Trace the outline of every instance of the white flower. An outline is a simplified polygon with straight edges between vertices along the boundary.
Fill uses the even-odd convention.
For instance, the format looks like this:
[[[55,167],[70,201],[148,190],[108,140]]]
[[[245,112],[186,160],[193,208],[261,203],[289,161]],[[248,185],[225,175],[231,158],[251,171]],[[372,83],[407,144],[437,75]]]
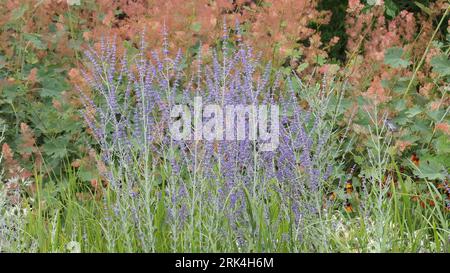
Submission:
[[[73,241],[69,241],[71,242],[67,243],[66,248],[68,252],[73,253],[81,253],[81,247],[79,242]]]

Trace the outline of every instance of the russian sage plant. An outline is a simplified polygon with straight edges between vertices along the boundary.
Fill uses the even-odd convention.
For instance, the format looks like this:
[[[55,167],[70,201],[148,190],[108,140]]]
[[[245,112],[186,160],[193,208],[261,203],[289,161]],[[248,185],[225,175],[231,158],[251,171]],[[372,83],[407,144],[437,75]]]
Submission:
[[[328,98],[333,91],[326,85],[307,86],[295,77],[284,78],[269,65],[263,66],[250,46],[239,40],[234,48],[225,46],[210,52],[211,59],[203,59],[201,50],[195,57],[197,65],[190,71],[183,71],[186,59],[180,49],[173,58],[168,49],[168,40],[164,38],[161,52],[148,50],[142,41],[138,55],[132,56],[124,52],[118,59],[115,40],[103,40],[100,52],[91,49],[86,52],[87,62],[83,74],[87,85],[78,88],[85,106],[83,113],[87,125],[98,142],[99,164],[104,179],[109,185],[104,194],[104,214],[102,220],[109,251],[131,251],[137,247],[143,251],[216,251],[226,246],[230,251],[245,250],[267,251],[284,248],[298,250],[304,236],[318,236],[304,224],[306,220],[322,218],[323,194],[333,170],[332,124],[326,120]],[[250,138],[252,113],[232,117],[233,121],[246,120],[245,138],[209,138],[196,135],[196,122],[208,123],[218,114],[206,115],[207,108],[198,112],[195,107],[199,100],[205,105],[213,105],[222,109],[244,105],[257,105],[270,106],[273,119],[265,117],[267,132],[277,139],[274,149],[263,150],[261,144],[267,144],[267,139]],[[185,129],[194,131],[188,138],[175,139],[168,128],[180,119],[170,111],[178,106],[194,115],[193,121],[184,122]],[[229,123],[218,119],[214,126],[225,130],[237,131],[237,122]],[[304,110],[300,105],[299,98],[307,93],[310,107]],[[225,34],[222,43],[226,45],[229,38]],[[284,240],[275,239],[281,233]]]

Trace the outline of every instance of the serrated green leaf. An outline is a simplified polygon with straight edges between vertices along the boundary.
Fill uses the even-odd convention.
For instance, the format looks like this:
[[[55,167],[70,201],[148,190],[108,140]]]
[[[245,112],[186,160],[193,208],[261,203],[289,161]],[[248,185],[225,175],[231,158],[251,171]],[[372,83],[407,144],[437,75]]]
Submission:
[[[24,39],[32,43],[34,47],[38,48],[36,49],[45,50],[47,47],[47,45],[43,43],[39,36],[40,35],[25,33],[24,35]]]
[[[79,178],[83,181],[89,181],[96,178],[96,175],[92,172],[88,170],[83,169],[85,168],[80,168],[80,169],[77,174],[78,178]]]
[[[385,64],[389,65],[392,67],[397,68],[401,67],[404,68],[408,66],[409,65],[409,61],[402,59],[403,52],[403,48],[394,47],[386,50],[385,54],[384,59]]]
[[[406,110],[406,101],[403,99],[398,99],[393,102],[395,110],[400,111],[404,110],[405,108]]]
[[[432,180],[441,179],[445,179],[445,174],[444,176],[445,169],[443,165],[436,159],[432,158],[429,158],[425,160],[420,160],[420,161],[418,169],[414,169],[414,174],[420,177],[420,178],[424,178]]]
[[[441,75],[441,76],[445,76],[450,75],[450,61],[448,57],[442,54],[443,55],[434,56],[431,61],[431,65],[433,66],[433,72],[435,72]]]
[[[438,154],[446,154],[450,153],[450,139],[448,136],[444,135],[442,135],[435,140],[435,147],[437,151]]]
[[[402,111],[393,119],[394,123],[399,124],[397,125],[403,126],[410,122],[410,120],[407,116],[406,111]]]
[[[53,158],[57,158],[61,159],[65,157],[68,151],[67,149],[68,141],[66,138],[60,138],[56,139],[53,139],[49,140],[43,145],[44,151],[45,153]]]
[[[398,11],[399,10],[397,6],[394,2],[393,0],[385,0],[384,3],[385,10],[386,14],[387,15],[392,18],[393,18],[397,15]]]
[[[420,137],[416,136],[417,135],[408,134],[406,135],[402,137],[401,136],[401,140],[406,141],[410,141],[408,142],[414,143],[420,140]]]
[[[406,114],[408,118],[412,118],[417,115],[421,113],[422,113],[422,111],[421,107],[417,106],[414,106],[414,107],[407,110],[406,113]]]
[[[411,80],[411,78],[405,77],[401,77],[403,78],[399,78],[395,83],[395,84],[392,89],[394,92],[399,94],[404,93],[408,86]],[[413,81],[413,82],[410,88],[414,89],[416,87],[417,83],[417,81]]]
[[[446,113],[446,111],[444,110],[438,110],[434,111],[431,111],[427,112],[427,114],[433,121],[438,122],[441,120]]]
[[[432,131],[431,126],[430,128],[429,122],[428,122],[424,120],[416,120],[412,125],[410,128],[414,132],[426,133]]]
[[[307,68],[309,64],[305,62],[305,63],[300,64],[297,68],[296,71],[299,73],[306,69]]]
[[[10,85],[4,86],[1,94],[4,99],[9,103],[12,103],[16,97],[21,96],[25,94],[25,89],[19,84],[14,84]]]
[[[43,97],[50,97],[54,98],[59,96],[62,92],[68,89],[68,85],[64,78],[60,75],[55,73],[47,73],[43,74],[39,74],[39,78],[43,80],[41,80],[42,87],[40,95]]]

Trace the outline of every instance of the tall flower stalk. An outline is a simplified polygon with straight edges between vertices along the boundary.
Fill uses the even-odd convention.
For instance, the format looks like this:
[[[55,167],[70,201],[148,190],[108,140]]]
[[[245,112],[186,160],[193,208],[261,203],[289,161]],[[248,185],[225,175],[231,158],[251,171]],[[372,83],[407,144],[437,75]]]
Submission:
[[[256,244],[273,244],[266,229],[276,233],[286,228],[281,222],[290,221],[290,236],[300,243],[304,230],[303,219],[320,216],[322,190],[332,172],[331,149],[326,149],[331,140],[331,125],[325,121],[322,102],[326,103],[326,90],[321,86],[304,86],[298,78],[283,78],[271,68],[270,64],[262,65],[251,47],[239,40],[231,48],[228,36],[224,35],[222,50],[211,51],[212,60],[203,59],[201,50],[196,56],[198,67],[192,78],[183,70],[185,59],[180,50],[173,58],[168,49],[168,42],[164,35],[162,52],[148,51],[143,42],[136,57],[124,52],[118,61],[115,40],[103,40],[100,52],[91,49],[86,52],[87,62],[84,74],[87,90],[78,88],[85,106],[84,117],[98,143],[99,162],[105,165],[102,176],[110,185],[103,196],[106,209],[104,220],[108,240],[114,241],[109,250],[114,250],[118,242],[123,242],[131,252],[136,243],[144,251],[191,249],[199,252],[207,244],[213,251],[224,237],[239,249]],[[279,146],[272,150],[266,151],[259,148],[263,141],[258,139],[214,140],[174,140],[169,131],[172,107],[177,104],[185,105],[191,112],[198,96],[206,104],[215,104],[223,107],[241,105],[280,105]],[[314,92],[321,95],[307,111],[301,107],[298,99],[302,92]],[[92,98],[86,94],[88,89],[93,94]],[[233,130],[237,128],[228,128],[224,121],[223,128]],[[199,116],[204,123],[209,119]],[[252,117],[244,116],[247,123]]]

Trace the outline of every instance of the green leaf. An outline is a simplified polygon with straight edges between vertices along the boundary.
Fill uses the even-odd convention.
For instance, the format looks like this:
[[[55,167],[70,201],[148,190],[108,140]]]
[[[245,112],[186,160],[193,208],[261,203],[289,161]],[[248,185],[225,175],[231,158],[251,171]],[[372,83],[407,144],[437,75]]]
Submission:
[[[18,97],[25,95],[25,91],[22,85],[18,84],[12,84],[4,87],[3,88],[2,92],[0,93],[3,100],[4,99],[9,103],[11,103]]]
[[[52,89],[43,88],[40,93],[42,97],[57,97],[59,93],[58,90]]]
[[[323,56],[318,55],[316,59],[318,65],[319,64],[321,66],[325,64],[326,60]]]
[[[43,43],[39,36],[40,35],[32,34],[25,33],[24,35],[24,39],[32,43],[37,49],[44,50],[47,48],[47,45]]]
[[[440,122],[442,118],[443,120],[444,115],[446,115],[446,111],[444,110],[436,110],[434,111],[428,111],[427,114],[433,121],[438,122]]]
[[[432,10],[424,5],[417,1],[414,1],[415,4],[424,12],[428,15],[431,16],[433,12]]]
[[[434,56],[431,61],[431,65],[433,66],[433,72],[435,72],[441,75],[441,76],[445,76],[450,75],[450,61],[447,56],[446,57],[443,53],[442,55]]]
[[[393,101],[394,107],[397,111],[401,111],[405,109],[406,109],[406,101],[403,99],[398,99],[398,100]]]
[[[400,77],[395,83],[395,84],[392,89],[395,93],[404,93],[408,86],[411,80],[411,78],[407,77]],[[414,89],[416,87],[417,83],[416,79],[412,84],[410,88]]]
[[[438,160],[433,158],[429,158],[425,160],[420,160],[418,171],[416,168],[414,171],[415,175],[419,176],[420,178],[424,178],[432,180],[441,179],[445,179],[444,170],[445,172],[444,165],[440,164]]]
[[[385,54],[384,59],[385,64],[389,65],[392,67],[397,68],[401,67],[404,68],[408,66],[409,65],[409,61],[402,59],[403,52],[403,48],[394,47],[386,50]]]
[[[89,181],[96,178],[98,177],[91,171],[87,170],[84,169],[86,168],[80,168],[80,169],[77,174],[78,178],[79,178],[83,181]]]
[[[68,84],[62,76],[62,75],[57,73],[51,72],[43,72],[39,74],[39,78],[41,79],[42,89],[40,93],[41,97],[49,97],[53,98],[58,97],[61,93],[69,88]]]
[[[450,153],[450,138],[445,135],[443,135],[436,139],[435,143],[435,147],[437,151],[438,154],[446,154]]]
[[[416,119],[414,123],[411,125],[410,129],[414,132],[418,132],[424,134],[429,133],[433,130],[432,129],[429,124],[429,121],[424,120],[420,119],[418,120]]]
[[[56,138],[58,139],[53,139],[49,140],[43,145],[44,151],[46,154],[54,158],[57,158],[61,159],[65,157],[68,151],[67,149],[68,141],[66,138]]]
[[[406,114],[408,118],[412,118],[417,115],[421,113],[422,111],[422,109],[418,106],[414,106],[414,107],[409,109],[409,110],[406,111]]]
[[[393,119],[393,121],[397,124],[401,126],[403,126],[410,122],[410,120],[407,116],[406,111],[402,111],[398,116]]]
[[[307,68],[309,64],[306,62],[301,64],[297,67],[296,71],[299,73],[306,69]]]
[[[398,11],[399,10],[397,6],[394,2],[393,0],[385,0],[384,3],[386,15],[387,15],[391,18],[393,18],[397,15]]]
[[[422,139],[418,136],[410,134],[408,134],[406,135],[402,137],[401,136],[401,140],[406,141],[410,141],[408,142],[414,143]]]

